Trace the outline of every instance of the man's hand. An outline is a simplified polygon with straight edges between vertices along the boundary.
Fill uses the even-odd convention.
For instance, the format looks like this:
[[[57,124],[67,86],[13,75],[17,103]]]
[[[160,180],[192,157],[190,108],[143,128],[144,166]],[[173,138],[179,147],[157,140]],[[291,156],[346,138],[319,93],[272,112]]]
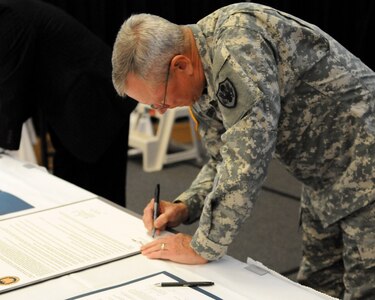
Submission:
[[[151,259],[163,259],[185,264],[203,264],[209,262],[199,255],[191,248],[190,243],[192,236],[180,233],[175,235],[169,235],[155,240],[141,247],[142,254]]]
[[[146,228],[150,233],[155,225],[156,231],[156,235],[159,235],[161,231],[165,230],[167,226],[168,227],[175,227],[179,225],[183,222],[188,219],[188,209],[186,205],[182,203],[173,203],[166,201],[160,201],[159,206],[159,211],[160,215],[159,216],[154,223],[153,217],[154,213],[153,214],[154,206],[154,200],[153,198],[145,208],[143,215],[143,221]]]

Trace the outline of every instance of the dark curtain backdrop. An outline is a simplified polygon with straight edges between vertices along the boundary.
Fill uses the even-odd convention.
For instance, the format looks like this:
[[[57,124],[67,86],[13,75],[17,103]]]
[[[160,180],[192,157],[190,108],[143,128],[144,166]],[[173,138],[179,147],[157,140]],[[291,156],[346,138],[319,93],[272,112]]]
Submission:
[[[107,43],[112,46],[118,31],[123,21],[133,13],[145,12],[159,15],[178,24],[194,23],[217,8],[239,1],[217,0],[192,0],[188,1],[170,0],[43,0],[62,8],[84,24]],[[374,37],[375,29],[375,0],[363,0],[353,1],[343,0],[339,2],[332,0],[260,0],[255,2],[265,4],[292,14],[318,26],[336,39],[375,71],[375,60],[370,41]]]

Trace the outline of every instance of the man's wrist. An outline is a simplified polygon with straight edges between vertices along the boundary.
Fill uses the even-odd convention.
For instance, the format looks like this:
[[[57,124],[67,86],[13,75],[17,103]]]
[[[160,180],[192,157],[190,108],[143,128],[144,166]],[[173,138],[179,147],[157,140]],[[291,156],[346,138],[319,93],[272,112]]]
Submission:
[[[189,219],[189,212],[188,208],[186,204],[180,201],[176,201],[175,204],[180,207],[179,208],[180,219],[182,223]]]

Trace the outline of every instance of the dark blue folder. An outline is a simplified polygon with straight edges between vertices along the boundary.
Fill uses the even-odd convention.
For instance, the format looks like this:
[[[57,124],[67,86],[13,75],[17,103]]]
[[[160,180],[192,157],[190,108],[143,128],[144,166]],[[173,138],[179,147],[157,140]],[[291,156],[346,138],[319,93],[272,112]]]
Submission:
[[[33,208],[33,206],[21,199],[9,193],[2,191],[0,191],[0,215],[4,215],[10,213],[24,210],[28,209]]]

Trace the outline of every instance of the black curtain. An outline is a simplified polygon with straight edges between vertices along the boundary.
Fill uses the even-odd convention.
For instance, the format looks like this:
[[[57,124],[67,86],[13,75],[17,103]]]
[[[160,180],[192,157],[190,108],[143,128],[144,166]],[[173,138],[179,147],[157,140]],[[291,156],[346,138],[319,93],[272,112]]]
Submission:
[[[108,45],[112,46],[118,31],[123,21],[133,13],[139,13],[144,12],[159,15],[173,22],[180,24],[194,23],[211,12],[218,8],[239,1],[217,0],[192,0],[188,1],[168,0],[43,0],[62,8],[88,27],[92,31],[104,40]],[[375,33],[375,18],[371,17],[375,15],[375,1],[369,0],[350,1],[342,0],[340,4],[332,0],[312,0],[308,1],[294,0],[261,0],[253,2],[265,4],[292,14],[318,26],[336,39],[354,54],[360,58],[375,71],[375,59],[369,44]]]
[[[375,70],[375,59],[370,43],[375,33],[375,2],[371,0],[362,0],[354,1],[343,0],[339,2],[331,0],[312,0],[308,1],[294,0],[259,0],[258,3],[265,4],[289,13],[316,25],[333,37],[364,62],[373,70]]]

